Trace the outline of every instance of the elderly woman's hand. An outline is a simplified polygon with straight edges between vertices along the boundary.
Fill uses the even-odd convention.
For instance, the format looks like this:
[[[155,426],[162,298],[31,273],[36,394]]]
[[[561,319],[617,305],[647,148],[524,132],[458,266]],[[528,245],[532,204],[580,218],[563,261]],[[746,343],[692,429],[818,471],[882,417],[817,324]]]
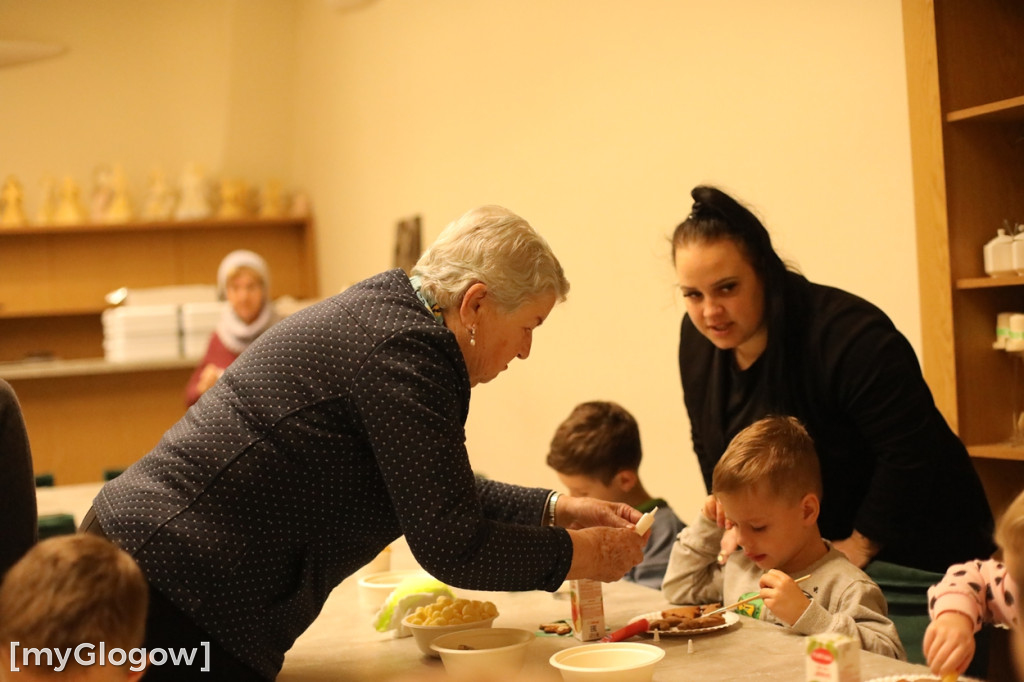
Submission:
[[[612,582],[621,579],[626,572],[643,560],[643,548],[647,538],[636,534],[632,528],[612,528],[604,526],[569,531],[573,544],[573,559],[566,579],[593,579],[605,582]]]
[[[635,524],[642,516],[641,512],[624,503],[614,503],[587,497],[576,497],[561,495],[558,499],[555,512],[555,521],[556,525],[571,529],[579,529],[600,526],[619,528],[628,528],[631,524]]]

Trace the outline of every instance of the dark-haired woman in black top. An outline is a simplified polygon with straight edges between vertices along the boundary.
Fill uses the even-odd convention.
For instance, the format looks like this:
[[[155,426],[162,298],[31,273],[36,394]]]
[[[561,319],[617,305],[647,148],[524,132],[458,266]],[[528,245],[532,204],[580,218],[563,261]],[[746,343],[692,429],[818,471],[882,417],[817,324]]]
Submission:
[[[693,210],[673,234],[673,259],[687,311],[680,328],[679,365],[694,446],[708,489],[713,468],[733,436],[742,428],[769,414],[795,415],[807,426],[821,457],[824,492],[819,522],[822,532],[859,567],[875,559],[932,571],[944,571],[950,564],[992,554],[992,519],[980,482],[964,447],[937,410],[911,345],[878,307],[845,291],[812,283],[788,268],[774,250],[765,227],[746,207],[716,188],[700,186],[692,190]]]

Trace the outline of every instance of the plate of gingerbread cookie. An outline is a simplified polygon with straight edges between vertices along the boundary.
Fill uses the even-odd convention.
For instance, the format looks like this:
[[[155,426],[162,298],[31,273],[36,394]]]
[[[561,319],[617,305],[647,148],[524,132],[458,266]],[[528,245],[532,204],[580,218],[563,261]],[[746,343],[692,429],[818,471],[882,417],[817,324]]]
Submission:
[[[947,682],[947,680],[963,682],[978,682],[980,681],[972,677],[964,677],[951,674],[944,677],[939,677],[935,675],[891,675],[887,677],[877,677],[866,681],[868,682]]]
[[[668,617],[658,620],[651,621],[647,633],[653,636],[656,632],[660,636],[688,636],[702,634],[726,629],[739,622],[739,615],[733,611],[709,616],[699,616],[692,618],[678,618]]]

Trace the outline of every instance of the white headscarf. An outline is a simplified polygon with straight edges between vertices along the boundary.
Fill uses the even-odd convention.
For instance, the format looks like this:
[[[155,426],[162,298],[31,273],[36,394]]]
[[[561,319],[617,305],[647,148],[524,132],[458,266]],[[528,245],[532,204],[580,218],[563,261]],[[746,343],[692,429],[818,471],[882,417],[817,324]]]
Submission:
[[[270,297],[270,276],[266,263],[263,258],[254,252],[247,250],[237,250],[228,254],[219,265],[217,280],[219,298],[226,299],[227,280],[240,267],[246,267],[257,273],[263,281],[264,297],[263,305],[260,312],[252,322],[248,324],[238,317],[231,305],[225,306],[217,325],[216,332],[224,346],[238,355],[243,351],[264,331],[277,321],[277,315]]]

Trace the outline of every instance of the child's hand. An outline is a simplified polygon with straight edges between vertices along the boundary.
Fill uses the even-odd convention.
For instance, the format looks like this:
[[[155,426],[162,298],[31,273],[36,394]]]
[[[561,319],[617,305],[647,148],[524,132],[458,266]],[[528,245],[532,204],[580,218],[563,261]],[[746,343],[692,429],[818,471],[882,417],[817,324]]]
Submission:
[[[702,510],[703,515],[709,520],[715,522],[721,527],[722,523],[718,521],[719,507],[717,499],[714,495],[708,495],[704,503]]]
[[[941,675],[953,672],[963,673],[973,658],[975,651],[974,628],[970,618],[961,612],[947,611],[938,615],[929,625],[924,635],[922,648],[929,666],[934,673]]]
[[[714,495],[709,495],[706,499],[702,511],[703,515],[709,520],[714,522],[720,527],[726,530],[722,538],[720,546],[720,552],[717,557],[717,561],[719,565],[724,565],[733,551],[738,547],[735,537],[735,533],[731,532],[733,525],[725,519],[725,515],[720,503]]]
[[[759,582],[761,590],[760,595],[767,607],[783,622],[791,626],[800,618],[810,604],[810,600],[806,596],[798,584],[787,574],[775,568],[763,574]]]
[[[205,392],[212,387],[224,372],[225,370],[211,363],[205,366],[201,372],[197,385],[197,389],[200,394]]]

